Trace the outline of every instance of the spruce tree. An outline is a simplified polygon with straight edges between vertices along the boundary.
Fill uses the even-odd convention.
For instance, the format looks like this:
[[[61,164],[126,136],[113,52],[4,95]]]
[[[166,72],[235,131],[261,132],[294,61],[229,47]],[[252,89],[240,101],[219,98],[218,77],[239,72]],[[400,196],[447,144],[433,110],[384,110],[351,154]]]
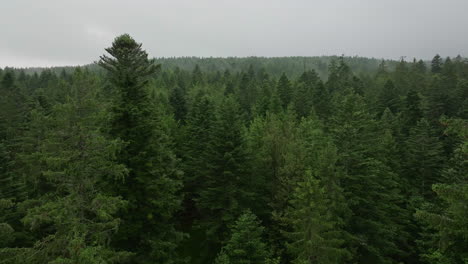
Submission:
[[[420,95],[415,91],[409,91],[406,96],[404,102],[404,106],[401,114],[402,122],[402,132],[407,136],[409,132],[417,123],[423,116],[422,105]]]
[[[428,199],[434,196],[430,187],[436,183],[444,182],[441,174],[444,161],[442,145],[438,137],[435,136],[435,132],[426,119],[421,119],[414,128],[411,129],[405,145],[405,172],[413,191],[418,197],[422,197]]]
[[[419,220],[426,223],[436,231],[430,234],[431,240],[426,250],[421,257],[429,263],[466,263],[468,260],[468,254],[466,250],[468,246],[468,231],[466,227],[468,226],[468,216],[466,208],[468,201],[468,163],[466,159],[468,152],[468,145],[466,125],[466,120],[459,119],[449,120],[445,119],[444,121],[448,126],[445,132],[451,137],[455,137],[458,144],[447,166],[442,173],[447,180],[447,183],[437,183],[432,185],[432,189],[440,200],[437,207],[433,207],[428,210],[421,209],[417,211],[416,216]]]
[[[280,98],[277,92],[274,92],[269,100],[268,111],[275,114],[280,114],[282,111],[283,113],[282,103]]]
[[[431,71],[433,74],[440,73],[442,69],[443,62],[441,56],[437,54],[432,60],[431,63]]]
[[[336,171],[335,163],[336,159],[333,148],[318,150],[316,164],[310,164],[316,168],[306,171],[304,177],[298,183],[293,193],[289,208],[286,214],[286,221],[292,230],[288,232],[287,236],[291,242],[288,243],[288,250],[294,259],[293,263],[341,263],[350,257],[350,252],[344,246],[346,235],[343,229],[343,220],[338,211],[342,208],[337,207],[343,200],[340,188],[337,184]]]
[[[11,162],[10,159],[9,154],[3,142],[0,145],[0,213],[0,258],[2,255],[2,248],[4,248],[12,246],[11,242],[15,241],[14,229],[11,224],[12,220],[17,220],[14,214],[15,201],[18,197],[15,188],[15,183],[14,179],[10,173],[8,173],[8,169]]]
[[[307,84],[308,86],[312,86],[317,83],[320,79],[315,70],[309,70],[304,72],[303,72],[301,76],[299,77],[298,82]]]
[[[293,98],[293,92],[290,81],[289,80],[285,73],[283,73],[279,79],[278,82],[277,87],[277,91],[279,98],[280,98],[283,109],[286,109],[289,104],[292,100]]]
[[[119,150],[122,143],[118,140],[110,140],[101,132],[103,120],[105,116],[96,99],[97,89],[95,79],[86,76],[79,68],[73,76],[73,84],[65,103],[57,104],[46,121],[49,129],[36,156],[41,162],[41,172],[50,189],[34,201],[24,204],[29,208],[23,220],[24,224],[37,233],[38,238],[33,247],[12,251],[19,253],[11,256],[11,260],[22,261],[29,263],[90,263],[121,262],[129,257],[129,253],[116,250],[110,247],[108,242],[119,227],[120,220],[115,214],[127,204],[119,197],[104,194],[100,188],[101,184],[108,179],[123,179],[127,172],[126,168],[115,160],[115,155]]]
[[[178,86],[177,86],[172,89],[170,94],[169,101],[173,111],[175,120],[180,122],[183,123],[185,122],[185,118],[187,114],[187,105],[185,97],[184,90]]]
[[[456,111],[457,111],[456,116],[460,118],[468,119],[468,81],[466,80],[460,79],[457,84],[456,88],[452,94],[452,95],[455,99],[452,101],[454,102]]]
[[[427,113],[427,117],[431,123],[436,123],[442,115],[447,115],[449,116],[456,111],[452,110],[453,105],[451,100],[449,91],[449,87],[447,87],[447,80],[443,76],[439,75],[434,75],[432,79],[426,92],[428,106]]]
[[[294,100],[294,108],[299,118],[306,117],[311,113],[309,112],[313,109],[312,94],[312,90],[313,88],[305,83],[299,83],[297,86],[295,95]]]
[[[191,109],[188,113],[184,133],[183,142],[181,143],[182,155],[182,164],[184,172],[184,210],[185,220],[187,225],[191,225],[193,221],[199,219],[200,217],[195,201],[198,199],[200,191],[207,179],[207,175],[210,169],[207,165],[210,161],[210,145],[213,135],[215,123],[215,106],[212,99],[199,93],[193,100]]]
[[[317,114],[317,116],[324,120],[328,118],[330,116],[331,112],[331,102],[332,98],[327,86],[324,85],[322,81],[319,81],[313,92],[312,98],[313,102],[313,106],[316,114]]]
[[[184,173],[184,184],[183,191],[184,195],[183,206],[183,210],[177,219],[181,224],[182,229],[189,234],[189,238],[183,244],[183,251],[185,255],[191,258],[192,263],[205,263],[210,260],[211,256],[212,249],[204,243],[200,243],[200,240],[207,241],[201,233],[205,232],[198,225],[201,218],[205,216],[200,213],[200,207],[197,203],[204,186],[208,178],[208,174],[210,170],[209,164],[211,157],[210,146],[215,124],[215,113],[216,108],[212,98],[207,96],[202,93],[198,93],[191,101],[191,107],[187,115],[185,126],[181,130],[182,132],[180,140],[181,163]]]
[[[232,264],[265,264],[270,263],[270,250],[263,239],[264,233],[264,227],[261,226],[259,221],[255,215],[249,211],[246,212],[239,216],[239,217],[230,229],[231,236],[224,246],[215,261],[216,264],[223,264],[227,263]]]
[[[172,263],[176,260],[174,252],[181,237],[180,233],[175,230],[173,217],[175,212],[179,210],[181,202],[179,191],[181,187],[180,172],[177,167],[177,160],[173,152],[171,140],[168,134],[164,116],[159,110],[160,106],[155,105],[150,99],[147,87],[150,80],[157,70],[159,66],[154,65],[153,61],[148,59],[148,55],[135,40],[128,35],[124,34],[116,38],[111,47],[105,50],[112,56],[102,55],[98,65],[107,70],[109,78],[115,89],[116,95],[113,103],[110,132],[111,136],[124,142],[125,146],[118,156],[118,160],[130,170],[124,181],[114,181],[109,188],[111,193],[122,195],[129,204],[128,209],[123,216],[124,223],[119,230],[115,245],[120,248],[137,253],[135,261],[142,263],[154,262],[163,263]]]
[[[199,65],[197,64],[196,64],[192,72],[191,78],[191,82],[192,86],[199,86],[205,83],[204,82],[204,81],[202,72]]]
[[[350,67],[345,63],[343,55],[337,60],[332,60],[330,64],[328,69],[329,75],[328,79],[326,83],[327,89],[330,93],[334,93],[339,91],[347,87],[349,88],[351,86],[351,82],[353,77],[353,72],[352,74]]]
[[[228,225],[233,223],[242,211],[254,205],[255,197],[253,192],[256,187],[255,179],[250,175],[248,162],[249,158],[246,151],[244,139],[242,136],[242,124],[240,107],[234,98],[228,96],[218,108],[216,120],[213,130],[213,135],[209,147],[209,155],[206,161],[207,170],[204,182],[197,201],[197,205],[200,209],[202,217],[200,221],[201,227],[206,231],[207,241],[213,243],[213,247],[216,247],[227,238]]]
[[[299,117],[304,117],[308,116],[311,112],[315,110],[315,113],[320,112],[320,116],[324,112],[323,108],[323,104],[327,104],[328,100],[329,100],[328,96],[324,94],[323,85],[319,77],[315,71],[311,70],[305,72],[299,77],[297,85],[296,92],[294,96],[294,106],[297,113]]]
[[[255,73],[251,65],[248,72],[242,73],[239,85],[238,96],[240,105],[244,112],[250,114],[251,108],[254,104],[257,98],[257,83],[255,79]]]
[[[371,116],[361,96],[348,89],[336,96],[334,102],[335,112],[330,121],[330,129],[339,153],[338,165],[344,169],[344,175],[341,181],[344,195],[352,214],[346,221],[346,231],[355,238],[348,240],[349,246],[356,249],[352,260],[360,263],[390,263],[403,254],[397,241],[400,235],[404,232],[398,218],[392,216],[401,214],[402,209],[400,204],[401,198],[397,175],[385,164],[385,160],[380,150],[381,139],[378,132],[378,124]]]
[[[264,185],[262,189],[257,189],[256,193],[265,193],[259,197],[265,197],[274,214],[282,214],[287,206],[289,196],[293,189],[295,183],[301,175],[304,169],[304,154],[299,145],[297,128],[298,122],[296,117],[293,112],[289,112],[278,114],[269,113],[264,117],[258,117],[252,121],[247,134],[249,153],[252,153],[252,171],[257,178],[263,177]],[[257,201],[262,203],[262,200]],[[263,215],[258,216],[263,217]]]
[[[19,204],[25,200],[28,196],[28,189],[26,183],[26,179],[27,175],[23,175],[17,172],[22,168],[20,162],[18,161],[21,150],[23,148],[21,140],[24,133],[27,120],[28,104],[28,98],[19,87],[13,70],[9,69],[5,69],[0,84],[0,222],[5,233],[5,243],[9,246],[23,246],[26,239],[27,231],[22,226],[20,221],[23,214],[19,209]]]
[[[411,83],[410,74],[410,70],[408,66],[408,63],[402,58],[398,64],[396,65],[395,70],[392,75],[392,80],[394,83],[396,90],[398,94],[402,94],[408,90],[408,87],[411,87],[411,85],[416,85]]]
[[[393,113],[397,113],[399,112],[400,104],[400,99],[395,87],[392,81],[391,80],[387,80],[379,96],[380,113],[384,113],[383,112],[387,107]]]

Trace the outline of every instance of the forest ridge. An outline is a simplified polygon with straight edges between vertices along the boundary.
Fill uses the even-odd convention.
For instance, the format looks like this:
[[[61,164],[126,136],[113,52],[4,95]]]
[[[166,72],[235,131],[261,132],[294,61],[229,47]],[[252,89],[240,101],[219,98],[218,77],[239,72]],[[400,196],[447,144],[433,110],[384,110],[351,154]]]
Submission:
[[[337,57],[235,58],[149,58],[141,43],[125,34],[117,37],[92,66],[57,69],[0,69],[0,264],[109,264],[113,263],[204,264],[320,264],[349,263],[372,264],[412,263],[431,264],[468,264],[468,170],[467,166],[468,60],[459,56],[455,58],[435,56],[429,64],[421,60],[379,61],[374,59]]]

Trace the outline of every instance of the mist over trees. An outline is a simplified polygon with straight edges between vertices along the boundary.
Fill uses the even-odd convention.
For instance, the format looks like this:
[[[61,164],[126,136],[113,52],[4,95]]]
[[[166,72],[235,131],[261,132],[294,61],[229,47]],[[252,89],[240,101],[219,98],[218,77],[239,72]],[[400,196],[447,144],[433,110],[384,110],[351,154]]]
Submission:
[[[126,34],[117,37],[95,65],[50,69],[0,69],[0,263],[56,264],[153,263],[235,264],[378,263],[468,264],[468,168],[467,164],[468,60],[461,57],[443,58],[436,54],[432,61],[385,61],[355,57],[217,58],[150,58],[141,44]]]

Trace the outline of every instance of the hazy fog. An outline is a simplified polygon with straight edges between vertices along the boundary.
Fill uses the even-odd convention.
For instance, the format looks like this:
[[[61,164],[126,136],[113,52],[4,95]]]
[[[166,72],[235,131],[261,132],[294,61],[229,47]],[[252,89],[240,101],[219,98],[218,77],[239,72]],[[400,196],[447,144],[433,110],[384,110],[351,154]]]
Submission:
[[[59,0],[14,0],[2,1],[0,11],[0,66],[40,66],[85,64],[96,60],[111,43],[115,36],[122,33],[130,33],[138,41],[144,43],[144,48],[153,56],[295,56],[340,55],[393,58],[403,56],[427,59],[439,52],[442,56],[468,55],[468,35],[466,31],[468,24],[468,1],[462,0],[316,0],[194,0],[190,1],[176,0],[159,1],[129,0]]]

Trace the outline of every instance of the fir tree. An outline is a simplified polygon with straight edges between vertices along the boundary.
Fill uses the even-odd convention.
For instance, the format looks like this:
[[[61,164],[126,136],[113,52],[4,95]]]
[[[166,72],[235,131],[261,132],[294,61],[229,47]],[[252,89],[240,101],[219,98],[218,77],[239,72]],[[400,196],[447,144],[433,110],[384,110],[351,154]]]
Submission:
[[[429,122],[425,119],[421,119],[413,129],[411,129],[410,134],[406,142],[405,171],[410,183],[414,190],[418,195],[428,199],[433,196],[431,189],[432,184],[439,183],[444,181],[441,177],[441,172],[443,164],[442,145],[438,138],[434,135],[434,131],[430,126]]]
[[[406,92],[409,86],[410,88],[411,86],[412,85],[416,85],[411,83],[410,74],[410,70],[408,66],[408,63],[402,58],[398,64],[396,66],[395,70],[392,75],[395,88],[398,94],[402,94]]]
[[[196,64],[192,72],[191,78],[191,82],[192,86],[199,86],[203,84],[204,83],[203,76],[202,72],[198,64]]]
[[[200,218],[195,202],[198,198],[202,187],[207,179],[207,174],[210,168],[206,165],[210,162],[210,145],[213,135],[215,123],[215,106],[211,98],[198,94],[192,103],[192,107],[188,114],[185,128],[185,132],[182,145],[182,160],[184,172],[184,184],[185,200],[184,204],[186,217],[185,221],[190,222]]]
[[[294,99],[294,108],[299,118],[306,117],[311,113],[309,112],[313,109],[312,94],[312,90],[313,88],[305,83],[299,83],[296,89],[296,91]]]
[[[299,145],[297,137],[297,117],[289,111],[283,114],[275,114],[269,113],[264,117],[259,117],[253,120],[249,128],[248,139],[249,153],[252,153],[252,169],[254,174],[259,178],[263,175],[265,183],[265,187],[261,189],[257,189],[257,193],[265,192],[262,196],[267,198],[272,211],[277,214],[283,214],[288,202],[287,198],[294,188],[294,184],[303,171],[304,165],[303,152]]]
[[[285,109],[289,104],[292,100],[293,96],[293,91],[289,80],[285,73],[283,73],[278,81],[277,87],[277,91],[279,98],[280,98],[283,109]]]
[[[178,192],[181,187],[180,172],[177,168],[177,160],[172,149],[171,140],[168,135],[165,120],[162,114],[149,98],[147,87],[150,79],[159,68],[148,57],[147,53],[129,35],[125,34],[116,38],[111,47],[105,50],[113,57],[102,55],[99,65],[108,71],[110,80],[115,87],[117,94],[113,104],[110,135],[125,142],[125,146],[118,156],[118,160],[129,169],[129,174],[124,181],[116,181],[110,186],[111,191],[121,195],[130,203],[126,212],[123,216],[124,223],[119,230],[115,245],[120,248],[137,253],[135,261],[144,263],[156,261],[160,263],[173,263],[175,259],[174,252],[181,237],[180,233],[175,230],[173,218],[174,213],[180,208],[181,198]]]
[[[437,54],[432,60],[431,63],[431,72],[435,74],[441,72],[443,63],[441,56]]]
[[[130,255],[125,252],[118,252],[110,247],[108,242],[119,226],[120,220],[116,215],[117,211],[123,208],[126,204],[120,197],[104,195],[98,187],[108,178],[122,179],[128,173],[124,166],[116,162],[115,155],[121,146],[121,141],[107,139],[100,130],[104,115],[96,99],[96,87],[93,79],[85,76],[82,71],[77,70],[73,76],[73,84],[66,102],[55,106],[51,115],[47,120],[49,129],[46,139],[41,144],[40,152],[36,155],[42,163],[41,171],[51,188],[49,192],[39,197],[28,210],[22,222],[33,230],[38,230],[41,235],[32,248],[13,251],[19,253],[10,259],[30,263],[86,263],[121,262]]]
[[[380,94],[379,98],[379,102],[381,109],[381,113],[387,108],[389,108],[392,113],[398,113],[399,107],[400,107],[400,103],[399,96],[393,83],[391,80],[387,80]]]
[[[457,84],[456,90],[454,91],[453,96],[455,98],[454,102],[456,105],[457,112],[456,116],[457,116],[461,118],[468,119],[468,81],[466,80],[459,80]]]
[[[337,164],[344,169],[344,175],[341,181],[345,199],[353,213],[347,221],[345,230],[355,237],[348,240],[350,247],[356,247],[356,252],[352,259],[360,263],[391,263],[394,257],[404,255],[396,241],[403,231],[401,224],[393,215],[400,215],[402,209],[399,203],[401,199],[397,175],[385,164],[384,156],[379,152],[380,138],[376,136],[377,123],[372,118],[367,110],[362,97],[346,89],[344,94],[336,96],[334,105],[336,109],[331,121],[331,131],[340,154]]]
[[[215,262],[217,264],[222,264],[226,263],[233,264],[258,264],[269,263],[270,259],[270,251],[267,245],[263,240],[264,232],[264,227],[261,226],[259,221],[256,216],[249,211],[245,211],[236,221],[230,229],[230,238],[222,249]]]
[[[338,213],[338,209],[336,205],[343,201],[340,193],[340,189],[337,185],[335,174],[335,165],[336,159],[332,149],[325,149],[317,155],[319,159],[316,164],[314,169],[306,171],[304,177],[298,184],[294,192],[293,192],[289,210],[287,211],[286,218],[292,229],[287,236],[291,242],[288,245],[288,249],[294,259],[293,263],[340,263],[350,257],[350,252],[344,248],[344,244],[346,236],[342,229],[343,221]]]
[[[169,101],[173,110],[175,120],[183,123],[187,114],[187,106],[185,97],[184,92],[184,90],[178,86],[171,90],[171,95],[170,93]]]
[[[350,87],[352,78],[353,78],[353,74],[349,66],[345,63],[343,55],[337,60],[339,61],[334,60],[330,63],[328,71],[329,71],[329,77],[326,83],[327,89],[329,91],[332,93],[337,92],[343,89],[343,88]]]
[[[418,93],[414,91],[409,91],[404,101],[404,105],[402,113],[402,132],[406,135],[408,135],[411,128],[415,126],[419,120],[423,117],[423,112],[421,103],[421,99]]]
[[[256,186],[249,173],[248,166],[248,156],[245,150],[245,144],[242,135],[242,125],[240,108],[236,101],[231,97],[227,97],[218,110],[212,138],[208,147],[210,152],[206,164],[208,169],[206,173],[206,179],[199,194],[200,196],[197,200],[197,204],[201,211],[203,217],[200,221],[201,225],[206,231],[208,241],[217,246],[226,239],[228,225],[234,222],[242,211],[252,206],[255,199],[253,192]]]
[[[257,95],[257,87],[255,77],[255,72],[254,72],[252,67],[250,67],[248,72],[246,73],[242,73],[240,82],[239,87],[239,102],[243,111],[249,114],[250,114],[251,108],[254,103],[255,103]]]
[[[453,105],[451,101],[450,95],[447,88],[447,81],[444,77],[439,75],[433,76],[426,93],[427,97],[428,105],[427,117],[432,123],[436,122],[443,115],[450,115],[455,111],[451,109]]]
[[[418,210],[416,217],[421,221],[425,222],[437,232],[431,233],[432,241],[427,251],[422,254],[423,259],[430,263],[466,263],[468,260],[468,255],[466,249],[468,245],[467,235],[468,237],[468,216],[466,208],[468,201],[468,164],[466,157],[468,150],[468,146],[466,126],[466,120],[443,120],[448,126],[445,132],[451,136],[457,138],[458,144],[449,163],[449,166],[444,169],[443,174],[448,181],[447,183],[439,183],[432,185],[432,189],[441,201],[440,207],[432,210]]]

